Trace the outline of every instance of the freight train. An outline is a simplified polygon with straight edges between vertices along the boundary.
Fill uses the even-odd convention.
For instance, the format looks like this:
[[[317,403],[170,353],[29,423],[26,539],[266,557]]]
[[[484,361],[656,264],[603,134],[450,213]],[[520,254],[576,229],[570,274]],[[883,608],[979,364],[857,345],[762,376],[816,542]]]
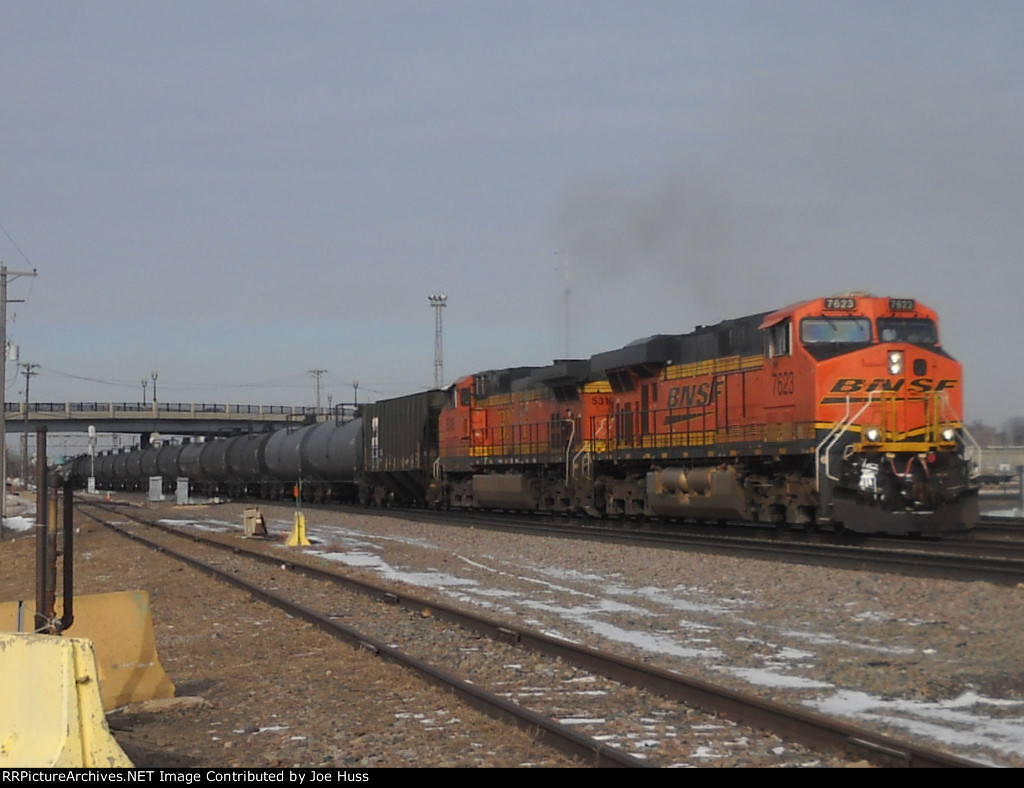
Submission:
[[[98,487],[141,488],[151,477],[188,478],[195,489],[234,496],[286,497],[297,487],[307,499],[452,508],[480,508],[575,514],[598,518],[660,518],[702,521],[734,521],[866,532],[928,534],[969,530],[979,517],[975,448],[963,426],[963,368],[941,347],[937,313],[916,300],[851,293],[805,301],[780,309],[700,327],[687,334],[656,335],[586,359],[558,360],[547,366],[495,369],[463,377],[449,387],[363,405],[352,421],[329,420],[295,428],[145,449],[74,460],[73,474],[83,482],[94,466]]]

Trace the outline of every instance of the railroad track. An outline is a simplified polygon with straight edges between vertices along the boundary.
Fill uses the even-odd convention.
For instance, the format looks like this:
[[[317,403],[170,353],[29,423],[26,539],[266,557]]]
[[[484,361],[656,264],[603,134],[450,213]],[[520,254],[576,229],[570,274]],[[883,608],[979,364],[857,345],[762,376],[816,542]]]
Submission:
[[[671,751],[671,738],[661,738],[659,746],[638,756],[590,737],[554,720],[566,715],[566,699],[546,691],[537,699],[538,676],[562,673],[571,665],[575,684],[583,683],[590,691],[572,699],[573,715],[618,716],[619,744],[649,740],[652,719],[664,726],[693,725],[692,712],[679,703],[707,712],[709,723],[721,726],[722,716],[753,728],[744,736],[759,736],[754,727],[819,750],[832,750],[885,766],[975,766],[979,764],[927,748],[909,744],[815,713],[781,705],[532,632],[396,592],[393,588],[360,582],[314,565],[316,558],[300,561],[286,560],[270,545],[246,547],[239,540],[162,526],[116,506],[116,519],[132,520],[133,526],[115,523],[109,516],[112,507],[90,504],[105,515],[82,512],[113,529],[246,591],[264,602],[274,604],[353,645],[403,665],[444,686],[485,713],[541,733],[546,744],[603,766],[676,766],[683,755]],[[505,669],[490,692],[482,688],[497,665],[524,663],[528,652],[531,668],[521,671],[523,681],[514,685]],[[253,567],[257,561],[273,570],[272,583],[284,587],[305,577],[307,583],[285,595],[267,590],[268,578]],[[352,594],[338,595],[338,585],[376,602],[367,613],[358,614],[347,606]],[[459,663],[458,672],[436,667],[439,653],[447,664]],[[582,710],[582,701],[587,695],[596,699],[594,711]],[[296,593],[318,602],[298,604],[292,599]],[[480,636],[491,639],[486,649],[480,649]],[[211,550],[221,551],[219,557],[211,558]],[[152,528],[161,529],[154,538]]]
[[[738,526],[726,527],[681,525],[673,528],[653,523],[613,524],[609,522],[551,516],[524,516],[520,514],[445,512],[426,510],[374,509],[373,514],[469,528],[488,529],[572,539],[594,539],[636,546],[702,551],[724,555],[785,561],[810,565],[858,569],[964,581],[981,581],[1007,585],[1024,584],[1024,542],[1008,537],[987,539],[961,538],[931,541],[827,534],[775,533],[768,529]],[[366,514],[365,508],[329,507],[331,511]]]

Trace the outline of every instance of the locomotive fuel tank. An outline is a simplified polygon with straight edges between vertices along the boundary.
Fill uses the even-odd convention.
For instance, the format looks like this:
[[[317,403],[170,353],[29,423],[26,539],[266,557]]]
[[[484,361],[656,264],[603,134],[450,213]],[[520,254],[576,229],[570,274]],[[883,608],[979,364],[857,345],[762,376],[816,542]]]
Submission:
[[[727,466],[722,468],[704,467],[691,469],[673,468],[649,472],[647,476],[647,499],[650,513],[660,516],[683,517],[702,519],[744,519],[748,517],[745,496],[734,467]]]

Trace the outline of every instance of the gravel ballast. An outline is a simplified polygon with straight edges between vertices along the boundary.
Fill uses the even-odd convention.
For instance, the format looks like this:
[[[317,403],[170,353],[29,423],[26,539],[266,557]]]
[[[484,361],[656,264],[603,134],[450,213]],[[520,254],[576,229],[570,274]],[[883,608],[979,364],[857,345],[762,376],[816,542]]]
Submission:
[[[722,556],[422,524],[387,516],[310,511],[305,513],[315,556],[356,576],[396,583],[446,604],[465,605],[494,617],[692,676],[829,713],[985,763],[1024,766],[1024,671],[1019,660],[1024,593],[1022,589],[788,564]],[[197,698],[195,706],[148,715],[138,709],[111,718],[129,755],[177,754],[164,765],[567,766],[573,761],[509,736],[507,750],[468,741],[455,759],[429,745],[458,735],[464,712],[451,712],[452,699],[443,693],[412,701],[415,680],[404,674],[364,676],[327,658],[327,638],[285,618],[186,570],[95,526],[83,526],[76,564],[80,594],[140,587],[151,591],[159,652],[181,695]],[[178,507],[164,502],[143,507],[183,527],[190,522],[240,532],[243,504]],[[33,540],[22,537],[0,544],[5,566],[16,567],[0,579],[3,599],[32,598]],[[736,765],[744,762],[734,750],[716,752],[694,748],[693,765]],[[287,531],[292,524],[290,507],[262,507],[271,532]]]

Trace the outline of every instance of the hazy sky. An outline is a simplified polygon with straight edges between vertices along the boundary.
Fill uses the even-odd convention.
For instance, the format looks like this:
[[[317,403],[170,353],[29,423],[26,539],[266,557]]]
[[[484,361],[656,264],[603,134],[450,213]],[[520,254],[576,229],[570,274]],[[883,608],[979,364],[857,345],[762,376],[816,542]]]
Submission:
[[[966,364],[967,418],[995,424],[1024,413],[1021,309],[1024,299],[1024,2],[965,1],[419,0],[308,1],[0,0],[0,259],[16,272],[38,268],[38,277],[11,282],[8,333],[24,361],[41,365],[31,384],[32,400],[139,401],[154,369],[161,401],[313,404],[315,369],[324,369],[322,400],[376,399],[430,387],[434,376],[434,316],[427,294],[448,294],[444,320],[444,382],[481,369],[549,363],[555,356],[586,357],[653,333],[669,333],[850,289],[918,299],[940,310],[945,348]],[[8,401],[23,397],[24,378],[8,363]],[[565,331],[567,262],[570,329]]]

